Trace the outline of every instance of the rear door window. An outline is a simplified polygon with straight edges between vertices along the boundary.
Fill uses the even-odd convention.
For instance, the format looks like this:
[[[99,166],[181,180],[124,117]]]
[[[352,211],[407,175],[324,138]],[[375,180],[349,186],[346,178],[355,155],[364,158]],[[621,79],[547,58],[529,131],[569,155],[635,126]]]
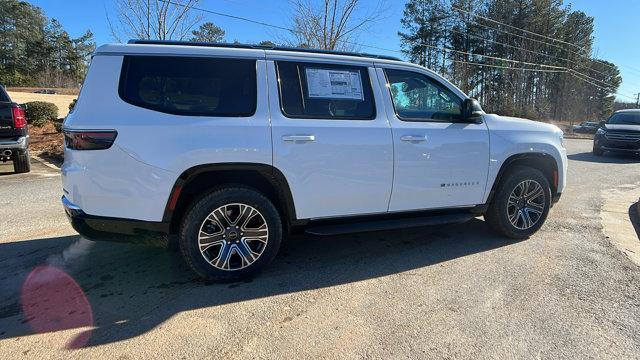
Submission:
[[[170,114],[194,116],[229,117],[249,117],[255,113],[257,97],[256,72],[256,61],[252,59],[233,59],[182,57],[144,56],[125,56],[120,81],[119,93],[121,98],[128,103],[141,107]]]
[[[332,64],[309,63],[278,61],[277,63],[281,108],[284,115],[291,118],[369,120],[375,118],[376,112],[372,89],[367,67]]]

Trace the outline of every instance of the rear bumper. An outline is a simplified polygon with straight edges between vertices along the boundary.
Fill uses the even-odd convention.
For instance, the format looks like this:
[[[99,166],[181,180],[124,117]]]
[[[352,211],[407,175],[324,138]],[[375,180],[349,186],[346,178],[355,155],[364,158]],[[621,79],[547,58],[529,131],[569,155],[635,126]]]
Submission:
[[[87,214],[79,207],[72,203],[63,195],[61,200],[66,214],[73,228],[81,235],[89,240],[100,241],[127,242],[156,244],[161,243],[166,243],[169,229],[169,223],[161,222],[153,222],[127,219],[97,216]]]
[[[22,137],[8,139],[4,138],[0,139],[0,150],[10,149],[13,150],[26,150],[28,146],[29,138],[29,136],[20,136]]]

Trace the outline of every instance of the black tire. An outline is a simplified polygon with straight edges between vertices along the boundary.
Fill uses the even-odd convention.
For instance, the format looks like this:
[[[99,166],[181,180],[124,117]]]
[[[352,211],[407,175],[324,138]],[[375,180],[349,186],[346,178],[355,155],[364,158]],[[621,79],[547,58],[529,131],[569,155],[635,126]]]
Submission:
[[[227,187],[212,192],[195,201],[188,210],[182,222],[179,235],[179,244],[181,252],[188,266],[199,276],[203,279],[222,282],[236,281],[254,276],[263,270],[272,262],[279,250],[282,240],[282,225],[280,215],[275,207],[264,195],[250,188],[238,187]],[[213,221],[205,222],[214,211],[226,205],[232,207],[239,206],[234,204],[248,205],[261,214],[258,221],[266,223],[267,234],[263,236],[267,239],[266,244],[257,243],[260,253],[254,261],[245,267],[245,262],[239,251],[239,247],[244,245],[243,249],[251,248],[242,238],[234,243],[242,242],[234,246],[233,242],[229,242],[233,234],[226,232],[225,236],[230,235],[225,239],[215,241],[223,243],[217,251],[218,256],[214,258],[217,246],[201,253],[198,236],[202,227],[209,226],[219,228],[218,223]],[[217,267],[211,264],[218,262],[214,259],[221,259],[225,246],[229,246],[235,253],[231,252],[225,263],[231,264],[240,261],[242,268],[230,270]],[[241,230],[237,228],[233,239],[238,239]],[[236,217],[236,222],[241,223],[240,217]],[[209,255],[211,262],[204,257]],[[256,246],[256,242],[252,242],[252,246]],[[238,209],[239,213],[243,210]]]
[[[604,150],[603,150],[599,147],[595,145],[595,143],[594,142],[592,153],[596,156],[602,156],[604,154]]]
[[[551,203],[551,189],[547,178],[538,170],[533,168],[517,166],[507,173],[501,182],[487,211],[484,216],[485,220],[492,229],[498,233],[509,238],[516,239],[525,239],[539,230],[544,223],[548,214]],[[533,180],[541,186],[544,194],[544,200],[539,203],[540,206],[545,205],[534,225],[526,229],[521,229],[515,226],[509,219],[508,209],[509,197],[517,186],[527,180]]]
[[[13,157],[13,161],[14,169],[15,173],[26,173],[30,172],[30,159],[28,150],[23,151],[17,151]]]

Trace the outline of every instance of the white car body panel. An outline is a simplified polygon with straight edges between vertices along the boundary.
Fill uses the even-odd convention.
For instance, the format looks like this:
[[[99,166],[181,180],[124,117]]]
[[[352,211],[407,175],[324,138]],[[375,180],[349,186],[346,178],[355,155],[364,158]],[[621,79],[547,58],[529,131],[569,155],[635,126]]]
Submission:
[[[65,150],[65,161],[62,168],[65,196],[74,204],[90,215],[158,222],[162,220],[172,188],[181,174],[195,166],[214,164],[247,163],[273,166],[284,174],[292,192],[297,219],[307,219],[477,205],[486,203],[502,164],[513,155],[533,153],[550,155],[558,165],[558,194],[566,187],[566,153],[561,140],[561,131],[553,125],[483,114],[482,124],[424,123],[404,122],[396,118],[382,68],[392,67],[424,73],[438,80],[463,99],[467,95],[433,72],[418,66],[397,61],[368,59],[363,57],[249,49],[137,44],[133,45],[105,45],[97,50],[74,111],[65,119],[64,128],[79,130],[116,130],[118,134],[113,146],[107,150],[89,151]],[[182,116],[168,114],[134,106],[120,99],[118,89],[123,56],[128,54],[199,56],[256,59],[258,97],[255,115],[245,118]],[[354,120],[290,119],[281,114],[274,60],[341,63],[368,67],[376,103],[376,118],[372,120]],[[314,135],[316,141],[297,144],[281,141],[285,135]],[[417,133],[427,135],[428,142],[417,145],[400,141],[400,137]]]
[[[119,133],[111,149],[98,151],[77,151],[65,149],[65,163],[63,167],[63,175],[73,169],[75,176],[65,176],[64,185],[68,198],[90,215],[115,216],[136,220],[161,221],[174,183],[183,172],[192,167],[206,164],[239,163],[272,164],[272,151],[268,110],[268,95],[266,91],[258,91],[255,115],[246,118],[186,116],[168,114],[135,106],[125,102],[117,95],[123,56],[103,54],[99,52],[94,58],[91,67],[100,71],[91,71],[85,82],[76,109],[65,119],[64,128],[100,130],[113,129]],[[97,170],[98,167],[88,167],[83,164],[100,164],[103,158],[116,157],[119,151],[129,156],[119,157],[120,162],[113,165],[130,170],[118,176]],[[124,189],[144,187],[147,182],[153,182],[158,174],[163,174],[167,185],[152,196],[147,193],[136,194]],[[266,89],[266,68],[264,59],[257,61],[257,73],[258,89]],[[120,191],[112,187],[80,185],[77,179],[90,179],[95,184],[103,184],[115,180],[126,183],[119,187]],[[96,199],[114,198],[107,202],[87,202],[87,197],[79,194],[93,193]],[[139,179],[140,174],[135,171],[136,167],[156,169],[158,171],[147,171],[148,177]],[[219,56],[220,49],[210,48],[211,52],[198,54],[202,56]],[[240,57],[254,58],[265,52],[255,51],[244,54]],[[147,46],[154,49],[159,47]]]
[[[384,99],[387,116],[391,122],[395,150],[393,190],[389,208],[391,212],[453,207],[472,206],[481,203],[484,195],[489,164],[489,136],[486,124],[460,123],[433,121],[416,122],[400,120],[396,115],[383,69],[391,68],[421,73],[446,86],[456,94],[460,91],[433,73],[411,67],[382,65],[377,70],[380,86],[384,88],[387,94]],[[401,140],[407,136],[426,138],[425,142],[413,142]]]
[[[292,193],[298,218],[307,219],[387,212],[393,173],[393,146],[390,129],[384,110],[378,106],[375,120],[345,120],[288,118],[281,113],[274,61],[269,61],[268,67],[271,101],[274,166],[282,172],[287,179]],[[373,80],[376,74],[371,66],[368,73],[372,80],[374,97],[377,104],[381,103],[382,94]],[[286,136],[314,136],[314,141],[304,142],[287,142],[282,139]],[[287,56],[286,61],[300,61]]]
[[[491,142],[490,167],[488,177],[488,184],[493,184],[503,163],[512,156],[522,154],[532,153],[549,155],[555,160],[558,167],[558,185],[557,192],[562,193],[566,185],[567,159],[566,150],[561,141],[562,131],[554,125],[517,118],[499,116],[492,114],[487,114],[482,117],[488,126]],[[487,186],[483,202],[487,201],[490,194],[491,186]]]

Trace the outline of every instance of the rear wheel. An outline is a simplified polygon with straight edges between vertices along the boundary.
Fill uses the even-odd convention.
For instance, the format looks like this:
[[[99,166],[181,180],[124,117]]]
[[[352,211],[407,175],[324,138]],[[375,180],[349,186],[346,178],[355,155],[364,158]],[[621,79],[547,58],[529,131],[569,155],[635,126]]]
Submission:
[[[487,212],[484,216],[491,228],[500,234],[513,239],[524,239],[538,231],[545,221],[549,211],[551,202],[551,191],[549,183],[545,176],[537,169],[526,167],[518,167],[510,171],[505,180],[501,183]]]
[[[14,171],[17,173],[26,173],[30,171],[30,159],[28,149],[23,151],[17,151],[14,156],[13,159]]]
[[[221,189],[204,196],[189,209],[182,223],[179,239],[180,249],[187,263],[196,274],[205,279],[217,281],[233,281],[253,276],[268,266],[276,256],[282,240],[282,228],[280,216],[273,204],[264,196],[253,189],[235,187]]]

